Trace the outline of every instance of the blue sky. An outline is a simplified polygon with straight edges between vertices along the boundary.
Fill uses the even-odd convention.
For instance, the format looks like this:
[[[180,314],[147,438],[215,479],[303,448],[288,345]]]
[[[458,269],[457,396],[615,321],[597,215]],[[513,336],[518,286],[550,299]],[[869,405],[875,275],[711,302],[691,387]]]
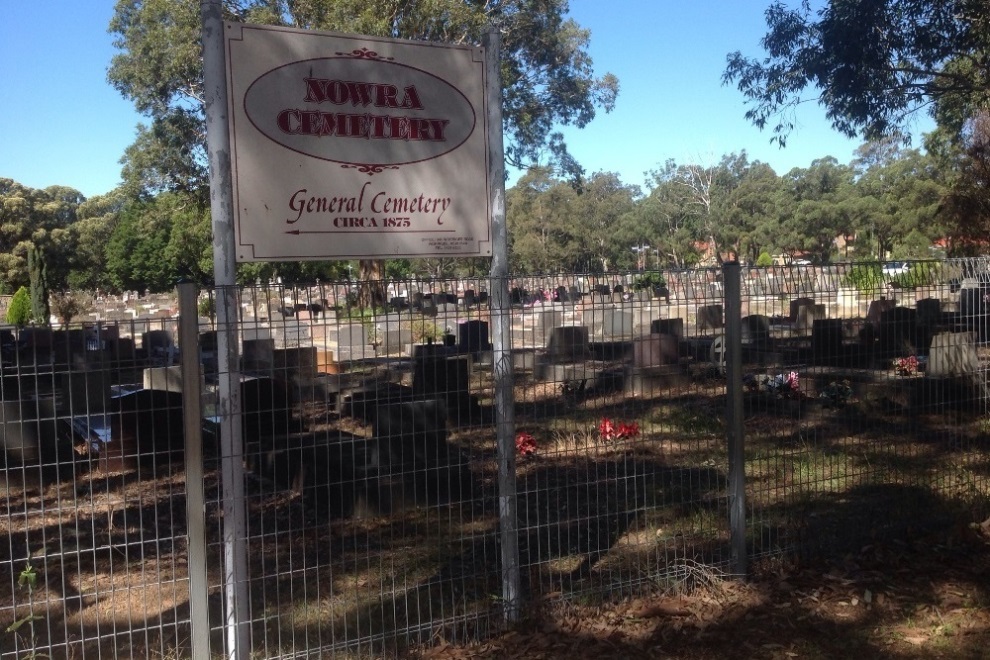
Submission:
[[[714,163],[727,153],[746,151],[751,160],[767,161],[779,173],[809,165],[815,158],[830,155],[847,164],[860,141],[845,139],[830,128],[822,110],[810,102],[797,114],[798,126],[783,150],[769,143],[770,134],[756,129],[745,120],[741,93],[720,83],[727,53],[736,50],[757,55],[765,26],[762,13],[770,0],[571,0],[571,15],[591,32],[591,52],[597,72],[610,71],[619,77],[621,88],[616,109],[610,114],[601,113],[585,130],[565,129],[569,147],[589,174],[599,171],[617,172],[624,183],[644,185],[644,174],[672,157],[679,162]],[[119,183],[120,159],[142,119],[106,80],[106,70],[114,51],[107,28],[115,4],[110,0],[32,0],[6,3],[0,35],[0,83],[5,91],[0,99],[0,175],[37,189],[57,184],[75,187],[87,196],[106,193]]]

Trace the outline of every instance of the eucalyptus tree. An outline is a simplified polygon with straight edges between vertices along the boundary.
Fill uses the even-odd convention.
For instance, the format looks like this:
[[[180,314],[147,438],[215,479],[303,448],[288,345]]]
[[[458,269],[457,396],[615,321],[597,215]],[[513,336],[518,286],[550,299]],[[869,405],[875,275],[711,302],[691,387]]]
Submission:
[[[52,286],[62,286],[68,274],[68,258],[74,251],[74,237],[73,226],[77,218],[77,209],[85,198],[78,190],[63,186],[53,186],[43,189],[30,188],[8,178],[0,178],[0,290],[12,291],[29,282],[27,259],[30,251],[37,247],[51,266],[48,275]]]
[[[522,273],[541,273],[558,272],[575,266],[581,259],[581,249],[576,231],[574,217],[577,193],[571,185],[554,177],[550,167],[533,167],[528,170],[507,193],[506,210],[509,239],[510,263],[513,270]]]
[[[634,245],[617,239],[616,230],[622,217],[633,209],[635,199],[640,196],[639,186],[623,184],[615,172],[597,172],[584,183],[572,206],[568,221],[580,247],[580,259],[591,272],[606,272],[615,269],[617,264],[622,262]]]
[[[841,164],[833,157],[817,158],[808,168],[794,168],[783,177],[782,192],[778,209],[780,216],[779,247],[790,253],[797,252],[809,254],[816,263],[828,263],[835,252],[835,239],[840,236],[847,236],[853,233],[852,210],[848,202],[854,182],[854,171],[850,166]]]
[[[766,54],[751,58],[737,51],[729,55],[722,82],[736,85],[750,105],[745,115],[761,128],[773,124],[774,139],[784,143],[794,126],[793,110],[799,105],[813,99],[823,106],[835,129],[851,137],[858,135],[873,141],[905,127],[913,113],[929,108],[937,113],[951,106],[973,109],[990,106],[990,17],[984,0],[831,0],[814,9],[809,1],[785,2],[777,0],[765,12],[768,30],[761,43]],[[956,115],[957,130],[961,130],[968,113],[962,111]]]

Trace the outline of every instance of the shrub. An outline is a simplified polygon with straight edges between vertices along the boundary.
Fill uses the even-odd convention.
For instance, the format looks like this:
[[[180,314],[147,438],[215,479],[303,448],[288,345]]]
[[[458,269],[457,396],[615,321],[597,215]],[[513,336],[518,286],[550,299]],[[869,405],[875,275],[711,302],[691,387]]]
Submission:
[[[861,264],[855,266],[847,273],[843,279],[845,285],[855,287],[859,292],[867,293],[875,291],[881,287],[883,282],[882,266],[877,262]]]
[[[59,291],[51,293],[51,308],[53,312],[63,326],[67,326],[71,323],[72,319],[90,308],[89,301],[85,295],[77,292],[65,291]]]
[[[758,267],[768,267],[774,265],[773,259],[771,255],[765,251],[762,251],[758,257],[755,265]]]
[[[658,271],[651,271],[636,278],[631,285],[633,290],[637,291],[646,290],[655,290],[666,286],[666,281],[662,274]]]
[[[14,325],[20,328],[26,326],[30,321],[32,317],[32,306],[29,292],[26,287],[21,286],[13,296],[7,311],[6,319],[7,323]]]

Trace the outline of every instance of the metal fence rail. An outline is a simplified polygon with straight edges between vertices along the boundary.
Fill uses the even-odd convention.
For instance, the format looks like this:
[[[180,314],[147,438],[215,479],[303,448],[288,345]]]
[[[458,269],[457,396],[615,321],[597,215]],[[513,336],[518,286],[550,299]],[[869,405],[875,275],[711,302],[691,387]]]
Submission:
[[[221,374],[212,293],[200,293],[199,312],[179,314],[173,297],[103,301],[96,318],[64,330],[25,329],[3,335],[3,499],[0,577],[0,658],[20,658],[36,652],[58,657],[190,657],[192,639],[206,631],[212,657],[227,657],[230,589],[246,594],[251,657],[381,657],[411,644],[482,638],[506,625],[491,316],[486,279],[249,286],[217,299],[236,301],[237,370]],[[691,270],[673,272],[512,278],[509,287],[515,459],[515,524],[523,606],[557,598],[604,601],[647,590],[689,588],[698,564],[729,571],[758,571],[784,556],[831,557],[879,538],[987,515],[987,309],[990,262],[952,259],[885,269],[880,264]],[[224,503],[221,438],[226,420],[236,415],[240,435],[232,459],[245,468],[243,501]],[[244,573],[238,575],[223,518],[232,505],[244,513]],[[201,374],[181,373],[182,344],[192,344]],[[238,410],[226,410],[219,394],[225,377],[238,393]],[[183,392],[200,402],[199,421],[183,417]],[[356,306],[362,292],[386,302],[374,311]],[[189,466],[189,448],[202,451],[202,461]],[[729,515],[744,498],[743,516]]]

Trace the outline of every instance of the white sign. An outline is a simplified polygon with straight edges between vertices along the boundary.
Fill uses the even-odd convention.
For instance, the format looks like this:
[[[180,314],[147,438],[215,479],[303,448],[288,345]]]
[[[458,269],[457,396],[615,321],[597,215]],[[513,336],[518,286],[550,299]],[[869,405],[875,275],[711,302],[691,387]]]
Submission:
[[[237,262],[439,256],[486,256],[491,254],[490,204],[484,51],[480,48],[342,35],[227,22],[225,32],[236,251]]]

